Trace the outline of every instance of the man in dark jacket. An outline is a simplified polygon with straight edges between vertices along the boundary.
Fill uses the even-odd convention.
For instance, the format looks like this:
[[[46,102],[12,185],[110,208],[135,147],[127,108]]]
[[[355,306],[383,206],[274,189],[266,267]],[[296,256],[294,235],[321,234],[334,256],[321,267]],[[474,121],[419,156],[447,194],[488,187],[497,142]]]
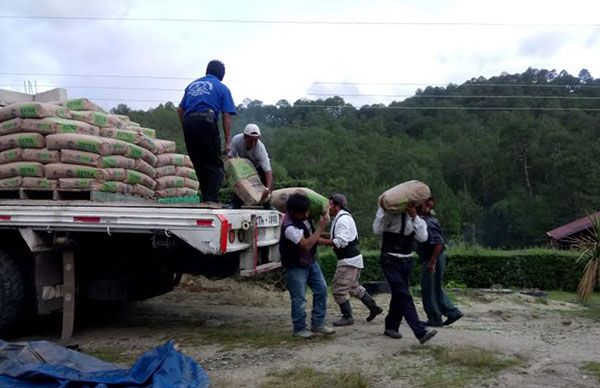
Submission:
[[[313,333],[328,334],[333,334],[334,330],[326,326],[325,322],[328,290],[322,271],[316,259],[316,248],[320,235],[325,229],[329,220],[321,216],[316,232],[309,219],[309,199],[303,194],[292,194],[287,201],[287,211],[282,221],[279,248],[283,267],[287,269],[287,286],[291,300],[291,312],[294,335],[306,339],[312,337]],[[307,283],[313,294],[313,306],[311,320],[311,328],[308,332],[306,325],[305,296]]]

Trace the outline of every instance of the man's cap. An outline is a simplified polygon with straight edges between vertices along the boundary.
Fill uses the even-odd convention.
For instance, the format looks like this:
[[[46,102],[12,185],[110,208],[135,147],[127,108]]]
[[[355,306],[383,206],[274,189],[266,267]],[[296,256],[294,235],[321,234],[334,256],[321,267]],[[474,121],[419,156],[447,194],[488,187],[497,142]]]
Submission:
[[[336,194],[331,195],[330,200],[339,205],[342,209],[347,211],[350,212],[350,210],[348,207],[348,202],[346,196],[340,193],[336,193]]]
[[[261,136],[261,133],[259,127],[255,124],[248,124],[244,129],[244,135],[257,138]]]

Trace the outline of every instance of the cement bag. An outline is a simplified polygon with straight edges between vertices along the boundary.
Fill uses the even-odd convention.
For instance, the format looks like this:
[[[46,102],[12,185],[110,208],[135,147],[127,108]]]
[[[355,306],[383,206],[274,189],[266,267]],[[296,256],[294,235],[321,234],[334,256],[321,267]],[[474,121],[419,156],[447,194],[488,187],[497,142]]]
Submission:
[[[71,99],[61,102],[60,105],[66,106],[69,110],[74,111],[91,111],[104,112],[104,110],[99,106],[95,104],[86,98],[79,98],[77,99]]]
[[[35,132],[46,135],[49,134],[72,133],[85,134],[97,136],[99,135],[99,128],[84,122],[74,120],[58,118],[45,118],[43,119],[23,119],[21,126],[24,132]]]
[[[22,161],[28,161],[39,162],[45,164],[52,163],[56,163],[60,162],[60,151],[53,151],[46,149],[23,149],[22,154]]]
[[[17,177],[13,177],[4,179],[0,179],[0,189],[17,189],[21,186],[22,180],[22,179],[24,179],[19,176],[15,176]]]
[[[16,162],[0,165],[0,178],[9,178],[18,176],[25,177],[44,177],[44,167],[41,163],[35,162]]]
[[[38,133],[15,133],[7,135],[0,136],[0,151],[15,148],[44,148],[46,144],[44,136],[43,136]]]
[[[71,190],[88,190],[90,191],[95,189],[97,181],[96,179],[80,178],[58,178],[58,184],[60,189]]]
[[[155,153],[158,154],[171,153],[175,153],[177,149],[176,144],[174,141],[166,140],[155,139],[154,142],[157,148]]]
[[[131,169],[135,169],[136,163],[134,159],[128,158],[124,156],[118,155],[114,155],[112,156],[107,156],[101,157],[98,166],[102,168],[118,168]]]
[[[133,170],[126,170],[125,172],[126,176],[125,181],[126,182],[133,185],[140,184],[145,186],[152,190],[154,190],[157,184],[157,182],[149,176],[143,173]]]
[[[106,127],[110,126],[109,123],[109,115],[105,113],[96,111],[72,111],[71,114],[74,120],[82,121],[93,125],[97,127]]]
[[[167,166],[157,167],[156,170],[155,178],[158,178],[168,176],[176,176],[176,171],[177,166],[173,165],[165,165]]]
[[[128,119],[127,121],[121,118],[120,115],[110,114],[108,116],[108,125],[106,126],[119,128],[121,129],[125,129],[128,124]]]
[[[85,165],[94,167],[98,167],[101,159],[100,155],[88,152],[65,149],[60,151],[60,162],[68,164],[72,164]]]
[[[24,103],[19,103],[13,104],[0,108],[0,121],[4,121],[19,117],[22,118],[37,118],[52,117],[71,118],[69,110],[61,106],[36,102],[28,102]]]
[[[307,196],[309,200],[309,210],[310,216],[314,221],[318,221],[321,215],[328,217],[329,200],[325,197],[308,188],[297,187],[293,188],[286,188],[273,191],[271,198],[271,204],[279,211],[284,213],[287,209],[287,201],[290,195],[298,193],[299,194],[303,194]]]
[[[22,128],[21,127],[22,123],[22,119],[20,118],[16,118],[9,120],[0,122],[0,135],[6,135],[14,133],[22,132]]]
[[[430,188],[424,183],[417,180],[411,180],[402,183],[391,188],[384,192],[379,198],[378,203],[380,207],[389,212],[394,213],[399,213],[404,211],[408,203],[413,202],[418,205],[431,196]]]
[[[0,153],[0,164],[4,164],[13,162],[22,161],[22,151],[24,151],[20,148],[14,148],[1,152]]]
[[[153,153],[157,153],[157,147],[153,139],[139,132],[135,131],[128,130],[115,128],[106,127],[104,128],[100,128],[100,136],[105,137],[121,140],[129,143],[137,145],[146,149]]]
[[[122,168],[107,168],[105,169],[101,169],[101,173],[102,177],[103,180],[112,181],[125,181],[126,179],[126,170]]]
[[[266,188],[259,179],[256,169],[250,160],[243,158],[229,158],[224,165],[226,178],[229,185],[237,196],[247,205],[255,205],[261,203],[263,194]]]
[[[79,165],[59,163],[52,163],[44,166],[45,173],[45,177],[50,179],[67,178],[79,178],[98,179],[103,180],[102,171],[94,167]]]
[[[126,129],[133,129],[129,127],[134,127],[139,128],[140,126],[140,124],[136,122],[132,121],[131,120],[130,118],[127,126]]]
[[[160,198],[175,197],[190,196],[194,196],[198,195],[198,191],[185,187],[180,188],[168,188],[155,191],[156,197]]]
[[[138,123],[130,122],[126,125],[125,129],[138,131],[138,132],[142,133],[151,138],[156,138],[156,130],[149,128],[140,127]]]
[[[161,177],[156,179],[156,190],[160,190],[168,188],[180,188],[185,187],[185,178],[176,176],[164,176],[166,177]]]
[[[90,152],[100,155],[111,155],[115,154],[113,144],[116,140],[89,135],[77,134],[54,134],[46,136],[46,145],[48,149],[53,150],[67,149]]]
[[[191,179],[197,181],[198,181],[198,178],[196,172],[193,168],[177,166],[175,168],[175,174],[172,175],[175,175],[180,176]]]
[[[144,197],[150,198],[154,197],[154,191],[140,184],[135,184],[134,186],[133,184],[132,194]]]
[[[161,167],[169,165],[182,166],[193,168],[194,167],[190,159],[187,155],[172,153],[162,154],[158,155],[157,163],[156,163],[155,167]]]
[[[95,189],[102,192],[120,193],[125,194],[130,194],[133,189],[132,185],[123,182],[111,181],[107,181],[103,182],[97,182],[95,185]]]
[[[197,191],[199,188],[199,182],[196,180],[191,179],[187,178],[184,178],[184,183],[185,187],[190,188]]]
[[[142,159],[148,163],[152,166],[156,165],[158,157],[148,150],[134,144],[125,143],[126,145],[126,151],[124,155],[133,159]],[[118,139],[113,141],[119,141]]]
[[[54,179],[39,178],[31,177],[23,177],[21,187],[24,188],[33,189],[54,190],[58,188],[58,180]]]
[[[148,163],[142,159],[135,159],[135,167],[134,169],[143,173],[151,177],[152,178],[154,178],[156,174],[156,169],[153,167]]]

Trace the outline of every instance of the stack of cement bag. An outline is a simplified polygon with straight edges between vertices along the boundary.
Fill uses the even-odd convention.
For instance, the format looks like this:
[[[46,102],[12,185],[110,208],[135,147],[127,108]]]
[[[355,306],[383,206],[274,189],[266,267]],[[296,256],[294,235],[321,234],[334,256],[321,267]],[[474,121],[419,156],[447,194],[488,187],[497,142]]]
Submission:
[[[246,205],[252,206],[260,204],[264,202],[263,195],[266,188],[261,181],[254,165],[250,160],[243,158],[229,158],[224,164],[225,174],[229,185],[234,192],[242,201]]]
[[[199,187],[198,179],[190,159],[187,155],[178,154],[170,152],[166,152],[158,155],[156,167],[156,188],[155,195],[157,198],[178,197],[192,196],[196,195]]]
[[[307,196],[309,201],[309,215],[312,220],[316,222],[322,215],[329,219],[329,199],[310,189],[302,187],[296,187],[294,188],[286,188],[273,191],[271,198],[272,205],[280,212],[285,213],[287,209],[286,208],[287,201],[290,195],[295,194],[303,194]]]
[[[402,183],[391,188],[384,192],[379,198],[378,203],[381,208],[388,212],[395,214],[405,211],[408,203],[421,204],[431,196],[430,188],[423,182],[416,180],[411,180]]]
[[[183,164],[187,157],[173,153],[176,148],[175,142],[155,139],[155,131],[130,121],[128,117],[104,113],[97,105],[86,99],[62,101],[63,106],[38,103],[13,104],[0,109],[0,184],[0,188],[29,188],[100,191],[131,194],[152,198],[160,192],[162,196],[173,196],[182,192],[163,192],[165,182],[158,188],[156,167],[162,167],[175,160]],[[197,177],[187,177],[196,183],[186,182],[181,186],[198,188]],[[183,195],[197,195],[189,190]],[[183,174],[189,171],[178,171]]]

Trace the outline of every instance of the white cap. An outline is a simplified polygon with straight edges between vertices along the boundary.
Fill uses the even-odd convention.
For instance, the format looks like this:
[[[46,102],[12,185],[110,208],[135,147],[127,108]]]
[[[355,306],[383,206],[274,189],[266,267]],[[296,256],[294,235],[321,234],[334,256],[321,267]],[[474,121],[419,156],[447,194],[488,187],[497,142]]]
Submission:
[[[244,135],[252,137],[260,137],[261,135],[261,133],[259,127],[255,124],[248,124],[244,129]]]

